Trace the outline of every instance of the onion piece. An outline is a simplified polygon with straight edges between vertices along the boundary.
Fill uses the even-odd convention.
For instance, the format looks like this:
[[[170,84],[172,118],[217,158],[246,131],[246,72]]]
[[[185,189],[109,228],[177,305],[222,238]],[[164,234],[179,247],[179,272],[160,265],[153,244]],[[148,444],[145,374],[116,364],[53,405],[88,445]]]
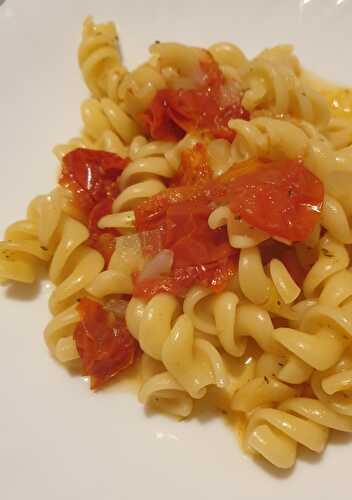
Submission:
[[[150,260],[146,263],[140,274],[139,274],[137,282],[141,282],[147,279],[160,277],[162,275],[169,275],[171,271],[174,259],[174,255],[172,251],[167,249],[163,249]]]
[[[104,305],[104,309],[107,311],[112,312],[119,318],[125,318],[125,315],[128,304],[128,301],[121,299],[113,297],[112,296]]]

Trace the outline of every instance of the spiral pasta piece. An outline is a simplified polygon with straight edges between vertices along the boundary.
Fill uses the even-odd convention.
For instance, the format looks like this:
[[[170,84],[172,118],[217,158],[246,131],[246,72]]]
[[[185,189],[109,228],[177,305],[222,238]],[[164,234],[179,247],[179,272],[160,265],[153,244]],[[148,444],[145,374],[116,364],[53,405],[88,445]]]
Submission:
[[[335,198],[327,194],[325,194],[321,220],[321,224],[331,235],[334,238],[339,242],[346,244],[352,244],[352,230],[349,218],[340,202]]]
[[[291,67],[286,64],[282,64],[282,60],[260,55],[243,68],[241,75],[243,83],[248,89],[245,93],[243,99],[243,104],[248,110],[253,111],[265,109],[266,112],[271,112],[275,115],[289,115],[312,123],[323,130],[327,126],[330,117],[329,108],[325,98],[308,86],[303,83],[295,74]]]
[[[100,24],[94,24],[91,18],[87,18],[83,26],[82,38],[78,53],[79,64],[85,81],[92,95],[98,98],[107,96],[112,99],[116,100],[118,87],[122,76],[126,71],[121,62],[121,58],[118,50],[117,43],[118,38],[114,23]]]
[[[167,294],[156,294],[148,303],[136,298],[132,298],[129,303],[126,313],[126,319],[127,325],[131,333],[138,341],[143,351],[153,358],[158,360],[162,360],[162,350],[164,343],[170,334],[173,324],[179,313],[180,309],[179,304],[176,298]]]
[[[345,352],[335,366],[324,372],[315,372],[312,377],[311,384],[314,394],[319,400],[333,411],[339,414],[352,417],[352,364],[351,347],[345,351]]]
[[[316,295],[326,279],[341,270],[346,269],[349,263],[349,256],[345,246],[337,241],[327,233],[319,242],[319,255],[318,259],[308,273],[303,284],[303,290],[305,297],[310,298]]]
[[[64,363],[78,358],[79,357],[73,338],[73,333],[75,326],[80,322],[80,316],[77,308],[77,304],[70,305],[70,307],[56,315],[48,324],[44,332],[44,337],[51,352],[58,360]]]
[[[244,440],[245,448],[249,451],[254,451],[276,466],[282,468],[289,468],[293,466],[296,460],[297,444],[300,444],[314,452],[320,453],[324,450],[328,437],[328,429],[334,429],[346,432],[352,432],[352,421],[346,417],[334,413],[320,402],[309,398],[293,398],[285,401],[279,405],[278,409],[257,409],[249,421]]]
[[[227,386],[227,373],[222,358],[214,346],[208,341],[194,337],[194,329],[191,320],[185,315],[181,315],[176,321],[162,348],[162,361],[168,370],[180,384],[193,398],[198,399],[203,397],[206,393],[206,389],[208,385],[215,385],[220,388]]]
[[[296,392],[295,389],[271,377],[271,378],[265,376],[263,377],[256,377],[238,390],[235,394],[232,400],[231,407],[233,410],[247,413],[261,406],[272,405],[275,403],[279,403],[296,396]]]
[[[121,105],[117,104],[112,100],[108,98],[102,98],[100,101],[92,98],[86,100],[82,103],[81,110],[82,120],[84,125],[83,134],[98,144],[106,140],[103,135],[109,132],[114,134],[116,149],[116,142],[119,140],[121,155],[125,156],[125,150],[122,144],[129,144],[132,140],[139,132],[139,128],[135,121],[122,109]]]
[[[236,137],[232,144],[232,157],[237,161],[242,161],[251,158],[256,158],[265,156],[271,158],[289,157],[293,159],[305,155],[308,149],[309,141],[305,133],[297,126],[287,121],[268,117],[258,117],[247,121],[239,119],[230,120],[229,127],[236,132]]]
[[[145,354],[142,355],[142,374],[143,382],[138,395],[140,402],[145,405],[174,416],[184,418],[191,414],[193,407],[193,400],[167,371],[166,372],[162,364],[156,361]]]
[[[108,268],[96,275],[86,288],[86,291],[91,295],[100,299],[107,296],[117,294],[132,294],[133,288],[133,274],[141,270],[144,264],[144,259],[139,238],[137,234],[132,234],[124,236],[117,237],[115,241],[115,250],[109,261]]]
[[[121,101],[123,101],[125,111],[137,120],[141,113],[145,111],[152,101],[158,91],[166,87],[166,81],[164,76],[160,70],[158,62],[155,64],[152,57],[150,61],[140,66],[135,70],[124,75],[118,89],[118,96]]]
[[[324,306],[319,304],[307,310],[302,319],[299,330],[284,327],[276,329],[274,333],[274,337],[279,343],[306,363],[317,370],[325,370],[329,368],[337,362],[347,345],[352,335],[352,322],[350,316],[341,309],[336,307]]]
[[[139,202],[165,189],[164,181],[174,176],[175,171],[166,158],[165,154],[171,147],[167,144],[162,145],[156,141],[148,144],[143,136],[136,136],[129,147],[130,155],[132,160],[124,170],[119,180],[121,192],[114,201],[113,208],[113,214],[105,216],[99,223],[100,228],[109,227],[113,227],[124,230],[133,229],[134,225],[134,214],[131,209]]]
[[[227,206],[220,206],[211,213],[208,220],[209,227],[213,230],[226,225],[229,243],[234,248],[250,248],[256,246],[270,237],[264,232],[250,226],[244,220],[237,217],[235,215]]]
[[[301,384],[307,382],[310,378],[314,368],[311,367],[301,359],[282,347],[275,346],[272,352],[263,352],[261,356],[258,358],[256,368],[256,374],[258,377],[275,378],[283,382],[291,384]]]

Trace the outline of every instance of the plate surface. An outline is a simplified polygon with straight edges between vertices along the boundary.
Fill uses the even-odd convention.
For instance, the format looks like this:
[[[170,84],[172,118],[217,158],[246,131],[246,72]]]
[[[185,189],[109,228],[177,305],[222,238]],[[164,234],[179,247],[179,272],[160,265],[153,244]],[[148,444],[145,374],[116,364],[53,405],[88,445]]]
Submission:
[[[70,375],[50,359],[41,335],[49,316],[47,310],[48,286],[43,284],[31,287],[13,286],[1,290],[0,435],[0,499],[5,500],[78,500],[193,499],[275,499],[296,500],[308,493],[311,498],[332,499],[338,485],[340,489],[349,488],[350,460],[352,445],[346,437],[334,437],[322,458],[303,454],[293,472],[275,472],[271,467],[257,464],[241,453],[234,432],[219,418],[207,415],[180,423],[162,416],[147,416],[131,391],[111,390],[96,394],[90,392],[85,381]],[[57,166],[51,151],[53,145],[77,134],[80,126],[79,106],[86,93],[76,61],[82,19],[90,13],[99,21],[113,20],[117,22],[127,63],[133,65],[146,58],[148,45],[155,40],[173,40],[203,46],[222,40],[234,41],[250,56],[268,46],[283,42],[294,43],[304,65],[327,78],[352,84],[348,55],[351,44],[352,0],[255,0],[205,2],[201,0],[172,2],[165,0],[119,2],[115,0],[50,0],[0,0],[0,103],[1,117],[0,154],[0,227],[4,229],[11,221],[23,217],[29,200],[37,194],[48,191],[54,183]]]

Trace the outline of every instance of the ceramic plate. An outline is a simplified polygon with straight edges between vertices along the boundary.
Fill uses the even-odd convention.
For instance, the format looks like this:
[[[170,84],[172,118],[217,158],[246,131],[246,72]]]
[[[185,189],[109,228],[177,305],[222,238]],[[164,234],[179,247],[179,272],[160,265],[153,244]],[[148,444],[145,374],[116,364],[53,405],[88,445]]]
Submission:
[[[209,413],[182,423],[160,415],[147,416],[131,390],[109,390],[94,394],[90,392],[86,381],[70,375],[50,358],[41,334],[49,317],[47,309],[48,286],[44,283],[36,286],[11,286],[1,290],[0,411],[0,499],[5,500],[80,500],[193,499],[297,499],[308,495],[312,498],[329,499],[348,488],[352,447],[347,438],[333,438],[323,457],[303,454],[292,472],[275,472],[271,467],[257,464],[241,452],[234,432],[219,418]],[[178,1],[158,0],[124,2],[116,0],[0,0],[0,99],[1,121],[0,148],[0,228],[24,216],[28,201],[37,194],[48,191],[55,182],[57,163],[51,152],[52,146],[76,134],[80,126],[79,104],[87,94],[79,72],[76,57],[82,21],[89,13],[99,21],[114,20],[118,24],[127,63],[133,65],[146,58],[148,45],[155,40],[173,40],[203,46],[226,39],[240,45],[250,57],[265,47],[284,42],[293,43],[304,65],[330,79],[352,84],[350,63],[352,0],[257,0]]]

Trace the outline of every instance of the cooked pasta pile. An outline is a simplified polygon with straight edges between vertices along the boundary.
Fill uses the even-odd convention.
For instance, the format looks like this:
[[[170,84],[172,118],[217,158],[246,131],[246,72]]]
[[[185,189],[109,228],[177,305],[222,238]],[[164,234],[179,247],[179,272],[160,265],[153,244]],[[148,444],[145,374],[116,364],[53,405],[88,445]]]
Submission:
[[[207,397],[229,414],[245,421],[243,446],[249,453],[258,454],[279,468],[294,466],[298,445],[319,453],[325,448],[330,430],[352,432],[352,273],[350,269],[352,198],[352,93],[345,89],[315,89],[306,79],[290,45],[266,49],[251,61],[234,44],[220,43],[205,50],[174,43],[153,43],[149,60],[130,72],[122,65],[114,24],[94,24],[91,19],[85,20],[78,61],[91,96],[82,103],[83,134],[54,149],[62,166],[58,186],[47,195],[39,196],[30,203],[26,218],[9,226],[0,247],[0,277],[4,280],[33,283],[43,262],[55,287],[48,304],[53,317],[45,331],[45,339],[53,356],[63,364],[76,367],[91,378],[91,388],[99,388],[137,361],[141,365],[142,382],[138,400],[156,409],[183,418],[191,416],[196,402]]]

